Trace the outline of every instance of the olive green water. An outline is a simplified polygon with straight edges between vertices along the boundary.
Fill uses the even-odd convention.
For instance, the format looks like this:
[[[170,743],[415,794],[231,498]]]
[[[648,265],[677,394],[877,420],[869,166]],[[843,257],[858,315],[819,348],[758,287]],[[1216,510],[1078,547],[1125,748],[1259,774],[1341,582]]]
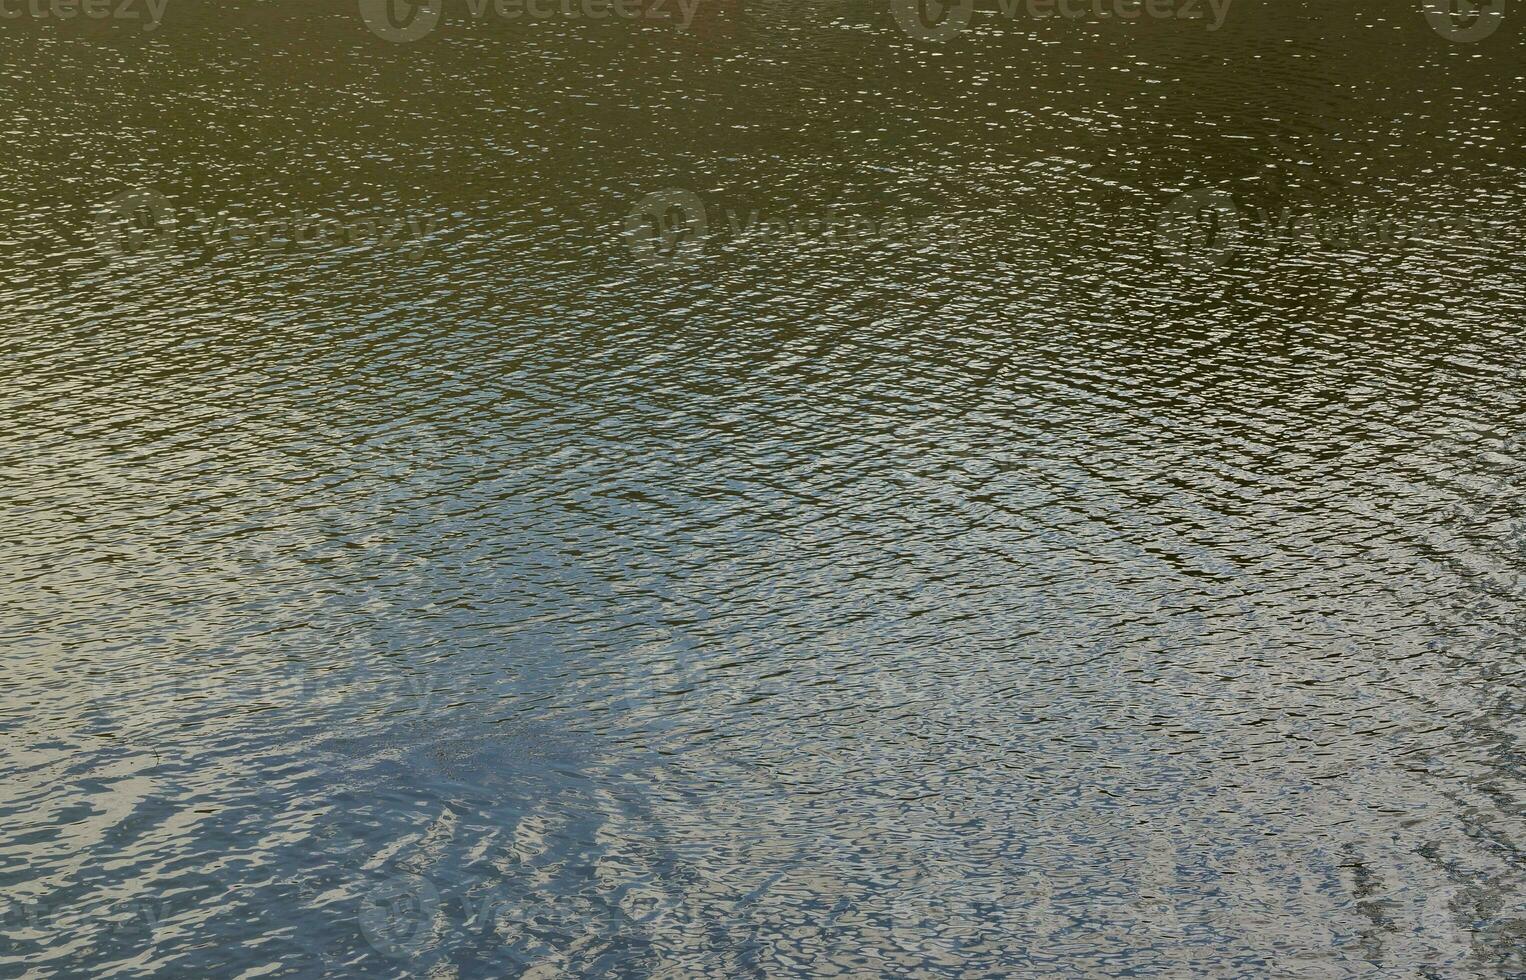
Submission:
[[[1089,976],[1506,977],[1526,973],[1522,693],[1525,535],[1521,12],[1476,42],[1446,38],[1414,4],[1234,3],[1222,22],[1008,17],[991,8],[939,45],[913,39],[881,5],[738,1],[648,16],[508,18],[455,5],[418,41],[385,40],[353,4],[169,2],[159,21],[31,16],[0,28],[9,172],[0,193],[0,564],[7,576],[0,616],[0,976]]]

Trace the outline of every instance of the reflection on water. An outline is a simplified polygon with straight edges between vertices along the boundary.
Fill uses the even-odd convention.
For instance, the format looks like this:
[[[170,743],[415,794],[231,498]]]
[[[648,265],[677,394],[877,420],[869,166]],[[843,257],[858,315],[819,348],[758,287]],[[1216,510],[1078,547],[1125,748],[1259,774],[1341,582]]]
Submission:
[[[29,15],[0,24],[7,77],[25,81],[6,130],[17,163],[0,204],[10,274],[4,279],[4,637],[0,964],[20,975],[1221,975],[1502,977],[1526,972],[1522,861],[1523,405],[1519,24],[1442,24],[1422,11],[1305,3],[1224,6],[1222,22],[970,11],[969,22],[936,44],[877,4],[703,3],[680,15],[504,17],[482,4],[411,10],[438,20],[412,40],[383,38],[353,4],[184,3],[157,23]]]

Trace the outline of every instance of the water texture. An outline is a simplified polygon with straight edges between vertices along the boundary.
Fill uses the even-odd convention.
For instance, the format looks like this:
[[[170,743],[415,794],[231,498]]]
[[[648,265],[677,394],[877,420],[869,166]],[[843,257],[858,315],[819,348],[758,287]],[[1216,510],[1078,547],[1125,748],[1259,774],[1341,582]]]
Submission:
[[[1438,19],[1415,4],[1235,3],[1199,17],[1030,16],[1030,6],[933,9],[789,0],[538,7],[173,0],[69,18],[10,0],[0,30],[9,172],[0,193],[0,638],[0,977],[597,976],[1517,977],[1526,975],[1522,688],[1526,565],[1522,11]]]

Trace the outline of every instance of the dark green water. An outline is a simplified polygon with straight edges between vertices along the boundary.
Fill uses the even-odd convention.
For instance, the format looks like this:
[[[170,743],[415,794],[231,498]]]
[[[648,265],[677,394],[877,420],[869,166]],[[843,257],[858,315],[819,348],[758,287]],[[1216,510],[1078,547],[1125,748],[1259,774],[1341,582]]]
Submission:
[[[1064,976],[1511,977],[1526,973],[1522,694],[1525,554],[1522,11],[1445,30],[1414,3],[1233,2],[1219,20],[1034,17],[989,6],[941,44],[915,39],[882,4],[731,0],[598,19],[558,0],[545,19],[453,5],[392,24],[355,4],[170,0],[156,18],[70,18],[8,0],[0,26],[9,174],[0,189],[0,565],[7,577],[0,617],[0,976]]]

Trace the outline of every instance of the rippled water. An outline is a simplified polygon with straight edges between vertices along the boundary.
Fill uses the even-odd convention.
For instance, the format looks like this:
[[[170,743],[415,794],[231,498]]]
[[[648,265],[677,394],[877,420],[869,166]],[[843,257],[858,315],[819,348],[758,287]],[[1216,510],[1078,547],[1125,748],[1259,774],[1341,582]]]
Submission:
[[[1526,974],[1522,694],[1525,534],[1520,15],[1475,42],[1446,37],[1413,4],[1234,3],[1217,31],[1202,21],[1008,17],[990,7],[943,44],[914,39],[881,4],[711,1],[682,16],[504,18],[455,5],[417,42],[384,40],[352,4],[170,2],[159,21],[25,16],[0,23],[12,168],[0,195],[5,669],[0,685],[0,974],[122,976],[1518,976]]]

